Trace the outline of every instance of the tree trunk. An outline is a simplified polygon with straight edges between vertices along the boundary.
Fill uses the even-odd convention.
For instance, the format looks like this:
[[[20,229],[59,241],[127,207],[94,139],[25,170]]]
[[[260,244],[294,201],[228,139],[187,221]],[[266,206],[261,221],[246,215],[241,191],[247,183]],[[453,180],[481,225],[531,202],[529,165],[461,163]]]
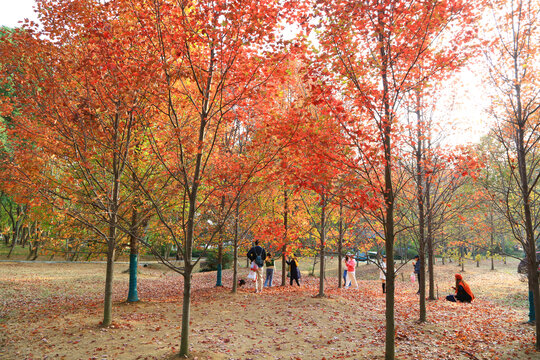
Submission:
[[[141,224],[139,224],[139,213],[137,207],[139,205],[135,205],[132,211],[130,238],[130,251],[129,274],[129,278],[128,295],[127,302],[135,302],[139,301],[137,287],[137,271],[138,267],[139,247],[139,242],[140,230]]]
[[[197,193],[197,186],[195,183],[195,189],[192,193],[189,200],[189,208],[187,229],[185,242],[184,245],[184,289],[182,309],[182,316],[181,333],[180,348],[179,357],[189,357],[190,321],[191,291],[192,269],[193,271],[192,258],[192,250],[194,234],[195,205]],[[198,181],[198,176],[193,182]]]
[[[416,159],[416,172],[417,184],[416,182],[418,212],[419,248],[420,274],[419,272],[419,289],[420,293],[419,302],[420,311],[419,318],[420,322],[426,322],[425,271],[425,247],[426,245],[425,232],[424,185],[424,174],[425,172],[423,164],[423,146],[424,140],[422,140],[423,132],[423,124],[420,112],[420,99],[417,93],[417,108],[416,112],[417,118],[417,136]]]
[[[326,197],[323,193],[321,196],[321,208],[320,231],[320,269],[319,290],[318,297],[325,297],[324,288],[324,281],[325,273],[324,275],[325,257],[325,237],[326,215]]]
[[[392,156],[391,145],[392,123],[392,114],[390,109],[389,88],[387,75],[388,67],[388,57],[384,43],[384,33],[381,31],[378,39],[380,56],[382,60],[381,73],[381,77],[383,89],[383,97],[382,104],[384,108],[384,116],[381,120],[382,135],[384,151],[384,191],[382,195],[384,196],[385,216],[384,223],[385,245],[387,260],[387,267],[386,284],[387,288],[385,314],[386,322],[385,345],[385,360],[394,360],[395,356],[395,280],[394,247],[395,234],[393,213],[394,211],[394,196],[392,180]],[[382,19],[384,10],[380,10],[378,16],[378,23],[384,30],[384,23]]]
[[[288,231],[288,193],[286,188],[284,191],[284,210],[283,214],[284,228],[284,240],[282,250],[282,281],[281,286],[286,286],[286,251]]]
[[[338,245],[338,288],[342,288],[343,268],[342,260],[343,242],[343,201],[340,201],[339,214],[339,222]]]
[[[533,297],[535,310],[540,308],[540,296],[538,274],[538,266],[536,256],[536,245],[532,221],[532,214],[530,206],[528,177],[526,165],[526,153],[524,147],[524,127],[523,123],[518,121],[520,127],[518,130],[517,148],[518,156],[518,162],[522,193],[525,225],[527,254],[528,260],[528,275],[530,279],[533,293]],[[536,342],[535,344],[536,350],[540,350],[540,340],[539,336],[540,332],[540,321],[536,320]],[[519,114],[521,114],[521,109],[519,109]],[[518,106],[521,104],[518,101]]]
[[[315,275],[314,271],[317,263],[318,255],[315,255],[313,259],[313,264],[311,274],[311,276],[315,276]]]
[[[436,300],[434,274],[434,267],[436,259],[434,253],[433,238],[432,217],[430,192],[431,188],[430,181],[427,181],[426,186],[426,196],[427,218],[427,233],[428,261],[429,283],[429,300]]]
[[[185,260],[184,287],[182,310],[181,340],[180,341],[180,357],[188,357],[189,351],[190,319],[191,297],[191,265],[187,265],[189,256],[189,262],[191,262],[191,256],[186,255]]]
[[[464,250],[462,245],[460,248],[460,260],[459,258],[461,268],[461,272],[462,272],[466,271],[464,269]]]
[[[494,259],[493,255],[494,251],[494,224],[493,213],[491,209],[490,210],[490,229],[491,227],[490,236],[490,251],[491,269],[492,271],[495,270],[494,265]]]
[[[41,242],[37,241],[34,248],[34,254],[32,258],[29,260],[34,261],[38,258],[39,254],[39,247],[40,243]]]
[[[239,216],[240,199],[237,199],[236,207],[235,212],[234,233],[233,246],[233,276],[232,293],[237,294],[238,276],[238,247],[239,225]]]
[[[223,286],[222,282],[222,278],[223,258],[223,242],[222,238],[220,238],[218,246],[218,257],[217,262],[218,260],[216,275],[216,287],[220,287]],[[222,236],[222,231],[221,234]]]
[[[426,287],[425,276],[426,272],[425,259],[425,245],[421,244],[419,248],[419,253],[420,269],[418,281],[419,281],[419,294],[420,300],[419,298],[420,311],[419,322],[426,322],[426,297],[425,291]]]
[[[219,226],[220,226],[219,230],[218,257],[218,261],[216,275],[216,287],[220,287],[223,286],[222,281],[223,257],[223,240],[224,242],[223,230],[225,221],[224,220],[224,214],[223,214],[225,206],[225,196],[223,195],[221,200],[220,209]]]
[[[192,258],[192,250],[194,238],[195,217],[197,206],[198,189],[200,185],[203,157],[201,150],[197,154],[190,187],[188,217],[185,230],[184,253],[184,285],[181,339],[179,357],[185,357],[189,356],[190,311],[191,290]],[[199,135],[198,140],[199,144],[203,144],[205,137],[205,131],[208,120],[209,104],[209,96],[207,96],[202,107],[203,111],[201,112],[199,126]],[[206,95],[208,95],[212,84],[214,66],[215,48],[210,49],[210,60],[206,88]]]
[[[103,327],[107,327],[111,325],[112,321],[112,290],[113,280],[114,262],[115,250],[116,252],[114,241],[115,237],[115,233],[116,227],[111,226],[109,230],[109,237],[107,253],[106,277],[105,282],[104,307],[104,311],[102,325]]]

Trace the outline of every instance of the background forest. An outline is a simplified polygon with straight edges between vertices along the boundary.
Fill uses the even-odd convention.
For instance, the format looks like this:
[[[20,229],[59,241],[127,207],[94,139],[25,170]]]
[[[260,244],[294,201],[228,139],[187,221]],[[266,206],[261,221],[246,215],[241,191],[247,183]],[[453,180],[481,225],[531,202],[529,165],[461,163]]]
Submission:
[[[342,256],[373,254],[372,262],[379,266],[382,254],[387,257],[385,308],[385,357],[392,360],[395,355],[396,272],[416,254],[420,256],[419,322],[428,320],[427,300],[436,299],[434,262],[490,261],[525,258],[523,270],[536,309],[540,309],[537,253],[540,221],[539,181],[540,33],[539,0],[499,0],[487,1],[437,0],[299,1],[37,0],[38,24],[28,21],[17,29],[3,28],[0,35],[0,112],[2,123],[0,157],[0,251],[9,259],[89,261],[106,260],[102,327],[113,325],[113,284],[115,260],[130,261],[128,302],[138,302],[137,269],[140,259],[156,259],[183,277],[180,355],[188,355],[193,274],[201,269],[216,270],[216,286],[228,285],[235,294],[245,254],[255,240],[283,261],[288,254],[314,258],[319,276],[317,297],[326,297],[325,262],[337,258],[337,279],[342,272]],[[482,85],[477,103],[486,105],[480,120],[455,100],[464,90],[461,75],[468,68]],[[461,123],[483,122],[485,134],[477,143],[457,132]],[[280,262],[280,284],[286,283],[285,261]],[[225,266],[233,268],[226,284],[221,276]]]

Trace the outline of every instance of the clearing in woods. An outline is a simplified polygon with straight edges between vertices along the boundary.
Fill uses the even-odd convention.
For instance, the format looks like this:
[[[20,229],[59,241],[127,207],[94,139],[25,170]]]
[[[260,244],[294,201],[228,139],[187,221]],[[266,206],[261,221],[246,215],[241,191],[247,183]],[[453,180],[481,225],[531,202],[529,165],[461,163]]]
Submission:
[[[140,303],[126,304],[128,277],[126,264],[117,264],[114,288],[113,326],[106,329],[100,328],[105,265],[100,264],[78,263],[13,263],[0,264],[0,359],[174,359],[178,351],[180,338],[182,277],[158,265],[140,268],[139,283]],[[215,288],[215,272],[194,274],[191,348],[193,357],[199,359],[321,359],[325,358],[380,359],[384,357],[385,300],[375,266],[360,264],[356,272],[359,282],[360,290],[337,289],[337,270],[329,269],[326,283],[326,298],[313,297],[318,293],[318,279],[307,275],[311,261],[305,258],[300,288],[276,286],[256,295],[251,284],[240,289],[237,295],[230,294],[231,270],[225,271],[223,288]],[[445,301],[444,296],[451,292],[455,273],[461,270],[454,264],[436,265],[436,280],[440,300],[427,302],[428,320],[427,324],[417,324],[418,308],[417,283],[410,283],[411,264],[406,264],[398,276],[396,295],[396,359],[539,359],[539,355],[534,349],[534,328],[521,323],[527,319],[527,287],[516,275],[517,260],[509,261],[507,266],[497,261],[495,271],[490,271],[488,261],[484,261],[478,269],[473,261],[466,264],[463,275],[477,297],[473,304],[456,304]],[[274,285],[280,284],[281,274],[274,274]],[[247,269],[240,269],[241,278],[246,278]]]

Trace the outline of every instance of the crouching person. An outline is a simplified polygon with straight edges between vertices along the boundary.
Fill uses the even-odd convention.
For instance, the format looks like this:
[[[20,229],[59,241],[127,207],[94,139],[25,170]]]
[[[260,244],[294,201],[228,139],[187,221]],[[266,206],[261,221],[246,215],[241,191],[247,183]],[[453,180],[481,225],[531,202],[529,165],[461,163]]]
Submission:
[[[455,274],[456,285],[452,288],[456,291],[455,295],[447,295],[446,300],[454,302],[465,302],[470,303],[475,298],[469,286],[463,279],[462,274]]]

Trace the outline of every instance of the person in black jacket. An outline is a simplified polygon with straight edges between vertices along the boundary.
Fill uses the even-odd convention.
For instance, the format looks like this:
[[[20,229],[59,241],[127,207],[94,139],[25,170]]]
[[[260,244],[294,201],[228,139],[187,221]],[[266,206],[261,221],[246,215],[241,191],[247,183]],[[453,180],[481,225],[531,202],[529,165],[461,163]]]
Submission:
[[[291,254],[286,262],[290,267],[290,283],[291,287],[293,284],[293,280],[295,280],[298,286],[300,286],[299,281],[299,280],[301,276],[298,261],[294,254]]]
[[[421,262],[420,264],[420,259],[419,255],[417,255],[414,257],[414,261],[413,265],[414,269],[414,274],[416,275],[419,288],[418,289],[417,294],[420,294],[420,268]]]
[[[263,288],[263,271],[264,261],[266,258],[266,252],[264,248],[260,246],[257,239],[254,246],[249,250],[247,254],[247,258],[253,263],[254,261],[257,266],[256,274],[255,289],[255,293],[261,292]],[[256,261],[260,258],[260,262]]]
[[[456,286],[452,288],[456,291],[455,295],[447,295],[446,300],[453,302],[465,302],[470,303],[475,298],[469,286],[463,279],[462,274],[455,274]]]

